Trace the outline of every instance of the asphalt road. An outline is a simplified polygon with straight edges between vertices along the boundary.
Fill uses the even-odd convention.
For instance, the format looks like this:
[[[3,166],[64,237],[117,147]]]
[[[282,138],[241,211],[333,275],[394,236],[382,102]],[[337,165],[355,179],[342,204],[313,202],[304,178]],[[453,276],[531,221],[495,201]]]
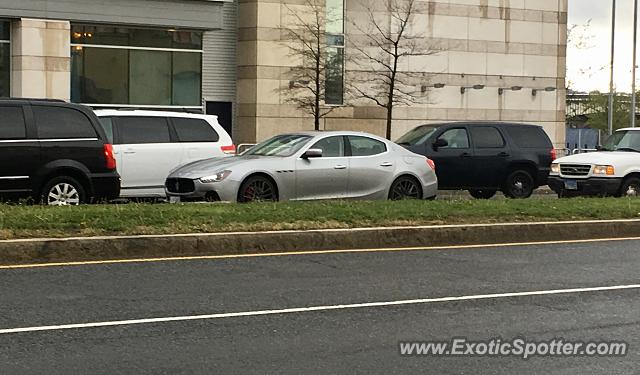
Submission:
[[[135,319],[181,317],[248,312],[247,316],[221,316],[195,320],[162,321],[140,324],[121,322],[113,326],[0,333],[0,374],[394,374],[640,374],[640,288],[545,295],[530,295],[469,300],[338,308],[337,305],[493,294],[640,284],[640,240],[596,243],[418,251],[353,253],[52,267],[46,268],[0,269],[0,331],[13,328],[120,321]],[[626,357],[508,358],[466,357],[404,357],[399,354],[398,341],[450,340],[453,336],[485,341],[494,337],[511,338],[520,336],[530,340],[546,340],[558,337],[573,341],[620,340],[629,343],[629,352]],[[321,310],[257,315],[256,311],[309,307],[330,306]]]

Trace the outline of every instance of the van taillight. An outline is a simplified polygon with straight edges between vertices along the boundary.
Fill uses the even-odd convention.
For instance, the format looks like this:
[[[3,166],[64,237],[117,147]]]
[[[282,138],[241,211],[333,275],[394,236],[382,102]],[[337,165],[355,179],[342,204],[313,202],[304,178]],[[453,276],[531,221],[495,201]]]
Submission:
[[[225,146],[221,146],[221,149],[223,153],[228,154],[232,154],[230,155],[236,154],[236,146],[232,144],[233,145]]]
[[[105,165],[107,169],[111,170],[115,170],[116,168],[116,160],[114,156],[113,147],[111,144],[105,144],[104,147]]]
[[[434,171],[436,170],[436,166],[434,161],[430,159],[427,158],[427,163],[430,168]]]
[[[550,151],[552,162],[556,160],[557,158],[557,150],[555,148]]]

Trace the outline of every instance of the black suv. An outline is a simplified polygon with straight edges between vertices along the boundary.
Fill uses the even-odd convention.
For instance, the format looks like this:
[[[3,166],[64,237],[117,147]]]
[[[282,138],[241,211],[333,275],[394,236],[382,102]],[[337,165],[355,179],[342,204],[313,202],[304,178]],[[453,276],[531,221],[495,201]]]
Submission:
[[[0,99],[0,196],[1,200],[31,197],[36,201],[52,205],[72,205],[99,200],[118,198],[120,187],[120,178],[117,172],[112,147],[106,140],[106,135],[93,111],[89,108],[60,101],[20,99]]]
[[[439,188],[445,190],[468,190],[473,197],[480,199],[488,199],[494,196],[499,189],[509,198],[528,198],[537,187],[546,185],[551,163],[557,157],[552,144],[542,127],[533,125],[484,122],[461,122],[459,123],[435,124],[419,126],[398,139],[397,143],[406,147],[413,152],[426,156],[435,162]]]

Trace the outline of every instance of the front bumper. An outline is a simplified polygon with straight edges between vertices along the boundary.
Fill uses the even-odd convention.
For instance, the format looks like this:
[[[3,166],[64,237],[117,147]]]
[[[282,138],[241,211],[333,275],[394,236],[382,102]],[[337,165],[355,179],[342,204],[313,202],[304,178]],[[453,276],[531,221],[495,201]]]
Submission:
[[[169,177],[165,183],[165,190],[168,197],[178,197],[182,200],[208,200],[228,202],[236,202],[240,182],[229,179],[219,182],[205,183],[197,179],[190,179]]]
[[[560,195],[570,194],[587,195],[613,196],[618,194],[622,183],[622,178],[598,178],[576,179],[570,179],[557,176],[548,176],[548,185],[553,191]],[[565,188],[565,182],[569,180],[573,180],[577,182],[577,190],[569,190]]]

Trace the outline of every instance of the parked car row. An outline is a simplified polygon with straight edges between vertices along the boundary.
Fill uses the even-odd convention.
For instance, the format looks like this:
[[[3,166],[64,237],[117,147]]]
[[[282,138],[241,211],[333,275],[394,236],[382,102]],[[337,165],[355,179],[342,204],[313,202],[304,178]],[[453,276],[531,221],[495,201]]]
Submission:
[[[176,200],[215,200],[229,201],[337,199],[433,199],[438,189],[468,190],[475,199],[490,199],[500,190],[509,198],[528,198],[537,187],[548,184],[559,196],[588,195],[636,195],[640,190],[640,130],[626,129],[617,132],[599,152],[557,159],[552,143],[542,128],[534,125],[484,122],[462,122],[424,125],[411,130],[394,143],[370,134],[355,132],[300,132],[275,136],[236,156],[232,139],[219,124],[216,116],[171,112],[127,110],[91,110],[84,106],[50,100],[0,99],[0,198],[29,197],[46,204],[63,205],[121,198],[155,197]]]

